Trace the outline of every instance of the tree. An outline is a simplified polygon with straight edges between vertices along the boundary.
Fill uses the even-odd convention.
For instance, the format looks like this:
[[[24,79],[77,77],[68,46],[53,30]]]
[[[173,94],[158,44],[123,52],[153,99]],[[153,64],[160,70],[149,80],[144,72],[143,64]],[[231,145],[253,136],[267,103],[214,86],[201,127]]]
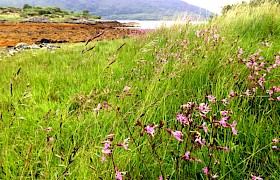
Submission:
[[[31,9],[33,7],[28,4],[24,4],[23,9]]]
[[[227,5],[223,7],[222,10],[222,14],[225,14],[226,13],[233,8],[233,5]]]
[[[83,15],[84,17],[88,17],[89,15],[89,11],[87,10],[83,10]]]
[[[251,3],[249,4],[254,6],[255,5],[259,5],[263,3],[276,3],[280,4],[280,0],[252,0],[249,2]]]

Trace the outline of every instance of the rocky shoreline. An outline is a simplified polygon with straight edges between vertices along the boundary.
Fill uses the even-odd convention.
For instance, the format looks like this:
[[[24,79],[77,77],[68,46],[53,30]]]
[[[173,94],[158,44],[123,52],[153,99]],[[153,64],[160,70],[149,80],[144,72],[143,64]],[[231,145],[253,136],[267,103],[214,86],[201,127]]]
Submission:
[[[60,23],[56,22],[44,22],[42,19],[38,20],[33,19],[33,21],[27,21],[15,23],[6,21],[0,22],[0,48],[7,47],[13,47],[20,43],[32,44],[49,43],[66,43],[85,42],[89,39],[104,31],[104,33],[99,37],[95,39],[96,41],[101,40],[113,40],[113,39],[129,37],[131,34],[131,29],[126,28],[132,26],[127,24],[121,23],[117,21],[103,21],[99,20],[97,21],[81,19],[74,19],[69,22]]]

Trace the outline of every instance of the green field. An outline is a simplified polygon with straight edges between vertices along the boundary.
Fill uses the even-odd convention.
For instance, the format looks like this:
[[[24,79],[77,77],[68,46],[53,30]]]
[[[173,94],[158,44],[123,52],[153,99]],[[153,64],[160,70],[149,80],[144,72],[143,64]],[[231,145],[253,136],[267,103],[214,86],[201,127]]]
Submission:
[[[66,44],[53,51],[43,50],[29,50],[8,58],[3,56],[0,65],[0,179],[120,179],[118,172],[122,172],[123,179],[157,179],[161,176],[165,179],[241,179],[251,179],[259,176],[265,179],[280,179],[279,143],[280,133],[279,117],[280,113],[280,22],[279,5],[265,4],[258,7],[241,7],[213,20],[209,24],[195,25],[189,24],[158,29],[157,31],[139,36],[111,41],[94,42],[89,44]],[[92,50],[82,54],[82,51],[92,46],[97,46]],[[128,150],[125,141],[129,137]]]

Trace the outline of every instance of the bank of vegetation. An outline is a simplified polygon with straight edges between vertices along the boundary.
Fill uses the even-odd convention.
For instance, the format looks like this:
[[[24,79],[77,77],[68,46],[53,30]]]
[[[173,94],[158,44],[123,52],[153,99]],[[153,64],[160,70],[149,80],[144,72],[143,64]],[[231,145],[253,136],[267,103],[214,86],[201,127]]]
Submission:
[[[89,10],[84,10],[80,13],[74,12],[73,11],[69,12],[66,10],[64,10],[59,7],[42,7],[32,6],[28,4],[23,4],[25,5],[21,8],[11,7],[0,8],[0,20],[5,21],[13,21],[11,22],[23,21],[28,20],[34,18],[44,18],[51,22],[66,22],[71,20],[72,19],[78,19],[76,18],[83,19],[99,19],[102,17],[98,16],[89,14]]]

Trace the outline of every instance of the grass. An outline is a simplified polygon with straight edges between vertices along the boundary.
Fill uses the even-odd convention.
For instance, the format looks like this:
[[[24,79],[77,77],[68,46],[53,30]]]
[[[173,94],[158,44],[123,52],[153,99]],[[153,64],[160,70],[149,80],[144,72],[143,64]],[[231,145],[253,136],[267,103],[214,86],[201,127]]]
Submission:
[[[155,32],[127,39],[90,43],[88,47],[95,45],[94,49],[82,55],[81,51],[87,48],[84,44],[66,44],[53,52],[45,50],[30,50],[9,58],[2,58],[0,69],[0,81],[2,85],[0,96],[0,136],[1,140],[0,171],[0,179],[113,179],[118,171],[125,171],[124,179],[156,179],[160,176],[172,179],[209,179],[216,173],[220,179],[250,179],[252,174],[267,179],[279,179],[279,151],[273,148],[273,138],[279,138],[279,111],[280,101],[270,101],[266,90],[279,86],[279,68],[271,68],[270,74],[264,69],[257,72],[266,73],[263,91],[258,82],[261,77],[256,75],[254,80],[248,80],[248,75],[257,71],[248,68],[245,64],[258,49],[263,49],[257,57],[263,56],[267,69],[275,63],[275,56],[279,54],[279,37],[277,33],[280,22],[272,27],[272,34],[254,29],[264,30],[271,24],[268,20],[254,25],[263,27],[251,29],[253,23],[250,16],[242,14],[238,18],[242,25],[248,27],[248,33],[244,34],[243,29],[239,28],[238,23],[226,16],[215,19],[209,24],[195,26],[189,25],[178,25],[168,29],[162,28]],[[238,135],[231,133],[231,127],[225,128],[214,121],[221,121],[221,110],[230,110],[228,123],[237,122]],[[277,6],[271,5],[270,12],[264,11],[266,5],[251,11],[257,13],[260,18],[264,12],[271,19],[278,17]],[[191,116],[193,121],[188,126],[182,126],[176,119],[176,113]],[[206,114],[206,118],[201,117],[201,112],[195,109],[202,102],[210,105],[211,111]],[[104,155],[101,150],[106,150],[103,143],[109,134],[114,134],[114,139],[109,139],[111,155]],[[181,144],[168,130],[183,132]],[[191,151],[190,157],[201,159],[201,163],[182,158],[187,151]],[[125,138],[130,138],[129,147],[131,151],[126,151],[121,145]],[[188,110],[179,107],[188,102],[193,102],[196,106]],[[207,146],[203,146],[194,140],[200,137],[207,142]],[[197,127],[207,123],[208,134]],[[210,102],[206,96],[214,95],[218,102]],[[154,128],[154,137],[147,133],[147,127]],[[225,98],[230,103],[225,105],[218,101]],[[207,167],[210,175],[205,175],[201,169]],[[106,156],[107,162],[101,163],[101,156]],[[273,98],[280,97],[279,92],[274,92]],[[219,150],[220,147],[228,147],[229,151]],[[229,98],[231,89],[237,93]],[[252,95],[243,94],[248,88]],[[269,47],[260,44],[269,41]],[[125,86],[131,87],[128,91],[123,91]],[[102,105],[103,109],[97,110],[98,104]],[[237,53],[240,47],[244,53]],[[104,102],[110,104],[107,109]],[[229,58],[234,59],[230,64]],[[239,59],[247,61],[242,63]]]
[[[22,21],[25,19],[21,17],[20,16],[18,13],[12,13],[10,14],[0,14],[0,20],[2,20],[3,22],[3,20],[11,22],[17,22]]]

